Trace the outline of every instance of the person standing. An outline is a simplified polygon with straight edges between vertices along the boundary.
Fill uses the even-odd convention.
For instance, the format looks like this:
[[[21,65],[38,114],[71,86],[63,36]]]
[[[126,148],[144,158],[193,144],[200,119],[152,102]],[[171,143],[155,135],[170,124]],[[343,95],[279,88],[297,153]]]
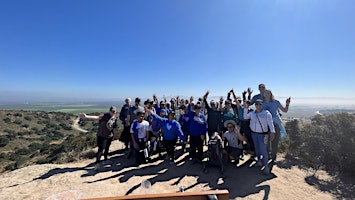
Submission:
[[[255,100],[261,99],[259,100],[264,100],[263,98],[264,92],[266,89],[265,84],[261,83],[262,84],[259,84],[258,88],[260,92],[260,93],[253,96],[250,102],[250,105],[252,105],[257,101]],[[249,88],[248,89],[248,97],[249,99],[253,91]]]
[[[97,133],[97,141],[98,151],[96,156],[96,160],[95,171],[99,170],[102,166],[100,162],[102,155],[103,152],[104,156],[104,160],[103,164],[109,163],[108,158],[109,149],[112,141],[113,141],[113,134],[114,136],[113,130],[117,127],[116,108],[115,106],[111,106],[109,110],[109,113],[102,114],[98,116],[90,115],[86,115],[85,113],[81,113],[79,116],[83,119],[97,120],[99,121],[99,125]]]
[[[201,105],[199,104],[194,105],[194,111],[191,110],[192,103],[189,106],[190,130],[190,157],[192,160],[192,164],[198,163],[196,162],[202,163],[203,155],[203,143],[205,139],[207,130],[207,121],[205,116],[201,111]],[[196,155],[196,151],[197,149],[197,153]]]
[[[146,112],[152,116],[153,120],[154,121],[158,121],[163,124],[162,125],[162,129],[163,143],[166,149],[169,160],[169,164],[173,164],[175,163],[174,159],[174,153],[175,147],[178,137],[184,142],[186,143],[186,140],[181,129],[181,127],[179,123],[175,119],[175,113],[176,112],[172,111],[168,114],[168,118],[164,118],[157,115],[147,108],[145,108]]]
[[[264,166],[263,173],[264,175],[270,174],[270,170],[268,166],[268,155],[266,146],[270,137],[271,142],[275,136],[275,129],[272,118],[271,113],[268,111],[263,109],[263,100],[259,99],[255,101],[255,111],[248,112],[249,104],[244,103],[245,110],[244,108],[244,119],[250,119],[250,127],[252,131],[252,136],[255,147],[256,155],[258,160],[255,166],[259,167]],[[268,132],[270,128],[270,133]]]
[[[120,119],[124,127],[124,128],[120,137],[119,140],[125,144],[125,147],[126,151],[129,147],[129,144],[131,140],[130,131],[130,125],[131,124],[127,123],[128,118],[127,118],[129,111],[129,110],[131,106],[131,100],[130,98],[126,98],[125,100],[125,104],[122,107],[119,115],[119,119]]]
[[[209,91],[207,91],[203,97],[203,101],[206,109],[207,111],[207,116],[208,134],[209,138],[211,138],[212,134],[216,132],[220,132],[222,128],[221,127],[221,123],[222,115],[221,110],[217,107],[217,103],[215,100],[211,100],[209,105],[207,101],[208,95],[209,95]]]
[[[135,104],[129,108],[128,114],[127,115],[126,126],[131,127],[132,124],[135,119],[137,119],[137,116],[135,110],[139,108],[143,109],[142,105],[141,107],[140,105],[141,99],[138,97],[136,97],[135,100]],[[128,153],[128,154],[127,158],[129,159],[132,155],[132,147]]]
[[[267,110],[271,113],[273,120],[274,125],[276,125],[276,133],[275,138],[272,142],[268,143],[267,148],[269,152],[270,150],[270,145],[271,147],[271,158],[272,162],[276,161],[276,157],[278,149],[279,140],[280,138],[282,139],[286,137],[287,133],[285,128],[283,124],[282,123],[280,115],[278,111],[279,109],[285,113],[287,113],[291,101],[290,97],[286,99],[286,107],[283,107],[279,101],[275,99],[275,98],[271,90],[265,90],[264,94],[264,98],[265,100],[263,104],[263,108]]]
[[[236,112],[233,108],[232,105],[231,100],[226,99],[225,102],[225,106],[222,110],[222,126],[226,121],[231,120],[232,120],[236,121],[237,117]],[[223,127],[222,128],[223,132],[227,131],[227,128]],[[220,99],[220,104],[222,104],[223,100],[223,98]]]
[[[250,119],[244,119],[244,109],[246,109],[247,109],[248,113],[250,110],[246,108],[242,105],[242,103],[241,99],[237,97],[233,89],[232,88],[231,92],[234,98],[234,100],[236,103],[237,118],[238,117],[237,123],[240,128],[240,133],[244,135],[246,137],[248,145],[247,150],[251,155],[251,157],[254,157],[255,151],[254,143],[251,134],[250,123]],[[248,103],[250,106],[250,101],[248,100],[246,100],[245,96],[246,92],[243,92],[243,96],[244,102]]]
[[[183,105],[179,108],[183,111],[180,112],[182,113],[179,118],[178,121],[180,124],[183,132],[184,138],[185,136],[186,141],[189,141],[190,127],[190,120],[188,111],[188,107],[184,105]],[[182,148],[185,153],[186,151],[186,144],[184,143],[182,143]]]
[[[137,117],[132,123],[130,129],[132,144],[133,150],[133,154],[135,158],[135,164],[138,165],[146,162],[145,158],[144,157],[139,151],[143,150],[148,147],[149,143],[149,132],[151,129],[148,121],[144,120],[145,114],[145,110],[141,107],[140,107],[135,110],[135,113]]]

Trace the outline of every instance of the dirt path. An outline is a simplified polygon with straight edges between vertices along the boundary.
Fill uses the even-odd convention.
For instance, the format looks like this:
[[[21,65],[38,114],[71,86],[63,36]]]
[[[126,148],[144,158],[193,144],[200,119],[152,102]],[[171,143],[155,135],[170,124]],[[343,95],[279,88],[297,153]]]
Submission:
[[[186,187],[186,191],[197,191],[215,189],[228,189],[230,193],[230,199],[246,199],[251,200],[270,199],[274,200],[313,199],[325,200],[336,199],[341,191],[337,193],[337,188],[331,188],[327,183],[333,179],[324,172],[319,173],[320,179],[310,179],[310,173],[291,164],[287,161],[281,160],[272,168],[272,174],[267,176],[261,174],[260,169],[256,168],[245,158],[238,167],[228,165],[224,174],[220,174],[217,168],[211,168],[208,174],[202,173],[202,166],[198,164],[192,165],[186,158],[188,154],[178,150],[175,155],[181,154],[177,159],[177,165],[169,165],[165,160],[156,160],[151,163],[142,165],[138,167],[133,166],[134,159],[127,160],[125,153],[122,149],[124,145],[116,140],[112,144],[111,150],[112,154],[111,158],[112,164],[106,165],[100,173],[96,173],[93,169],[94,165],[93,160],[84,160],[80,162],[57,165],[53,164],[33,165],[4,174],[0,175],[0,199],[9,200],[14,199],[73,199],[125,195],[141,193],[140,184],[143,180],[148,180],[152,183],[151,193],[178,192],[180,186]]]

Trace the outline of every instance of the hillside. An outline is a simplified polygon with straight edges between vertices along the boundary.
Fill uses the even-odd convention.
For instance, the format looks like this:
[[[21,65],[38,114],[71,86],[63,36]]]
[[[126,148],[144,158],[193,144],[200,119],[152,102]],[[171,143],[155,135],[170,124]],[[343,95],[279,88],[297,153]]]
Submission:
[[[74,152],[80,153],[87,149],[95,146],[95,137],[96,125],[94,121],[90,123],[86,122],[82,124],[84,128],[92,132],[86,134],[72,128],[73,121],[76,117],[72,114],[57,112],[5,110],[0,110],[0,172],[16,169],[36,163],[40,164],[45,163],[64,163],[74,161],[76,156]],[[78,153],[77,157],[81,156]]]

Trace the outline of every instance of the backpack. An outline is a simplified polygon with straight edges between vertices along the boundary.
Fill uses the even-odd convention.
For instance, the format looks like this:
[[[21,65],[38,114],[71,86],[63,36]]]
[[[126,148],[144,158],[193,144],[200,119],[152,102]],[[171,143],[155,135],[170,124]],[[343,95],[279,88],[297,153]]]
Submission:
[[[221,144],[221,140],[219,139],[217,140],[210,140],[208,143],[208,149],[210,162],[218,164],[222,164],[220,163],[221,159],[221,148],[222,148]]]

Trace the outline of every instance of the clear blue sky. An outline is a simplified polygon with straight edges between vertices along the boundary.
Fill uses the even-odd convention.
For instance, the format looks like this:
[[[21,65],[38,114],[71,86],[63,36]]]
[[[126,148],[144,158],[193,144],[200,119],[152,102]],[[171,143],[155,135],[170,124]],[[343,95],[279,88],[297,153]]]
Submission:
[[[159,96],[168,95],[202,96],[208,89],[214,96],[225,95],[232,87],[239,93],[251,86],[256,94],[258,83],[265,83],[277,97],[340,97],[355,98],[355,1],[351,0],[229,0],[225,1],[195,0],[140,0],[114,0],[110,1],[72,0],[30,0],[5,0],[0,2],[0,96],[8,97],[20,94],[25,95],[85,98],[99,98],[150,97],[154,92]]]

